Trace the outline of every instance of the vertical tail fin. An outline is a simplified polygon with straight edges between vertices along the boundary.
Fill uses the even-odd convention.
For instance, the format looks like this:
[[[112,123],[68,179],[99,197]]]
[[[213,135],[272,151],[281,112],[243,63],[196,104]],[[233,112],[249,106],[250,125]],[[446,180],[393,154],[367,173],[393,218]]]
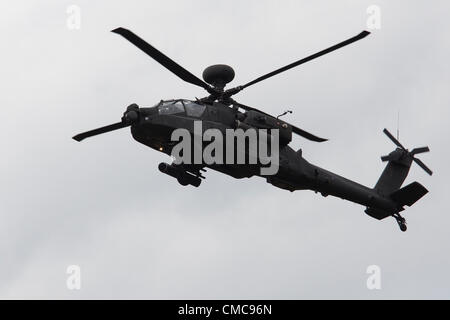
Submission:
[[[412,158],[405,156],[404,151],[400,149],[396,149],[387,157],[390,157],[389,161],[376,184],[375,189],[381,194],[386,196],[399,189],[408,175],[412,162]]]

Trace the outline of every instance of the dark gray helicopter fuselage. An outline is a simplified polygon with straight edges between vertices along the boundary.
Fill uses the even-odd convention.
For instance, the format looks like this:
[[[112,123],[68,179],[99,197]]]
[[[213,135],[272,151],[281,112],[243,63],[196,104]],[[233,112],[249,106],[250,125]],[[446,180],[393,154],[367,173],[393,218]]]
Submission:
[[[261,165],[266,161],[260,161],[255,164],[238,164],[239,162],[190,161],[176,162],[172,164],[160,163],[158,167],[160,171],[177,179],[180,184],[198,187],[204,177],[202,173],[205,167],[213,169],[236,178],[261,176],[274,186],[291,191],[309,189],[320,193],[324,196],[331,195],[366,206],[365,212],[378,220],[391,216],[395,218],[401,230],[406,231],[406,221],[399,213],[405,205],[411,206],[429,191],[419,183],[414,182],[402,187],[413,161],[430,175],[432,171],[415,155],[429,151],[428,147],[413,148],[410,152],[386,129],[382,130],[397,147],[393,152],[380,158],[388,163],[373,189],[369,188],[311,164],[303,158],[301,150],[295,151],[289,146],[293,133],[314,142],[323,142],[327,140],[302,129],[272,116],[260,110],[237,102],[232,97],[246,88],[365,38],[371,32],[363,31],[353,37],[258,77],[242,85],[226,88],[227,84],[233,80],[235,75],[233,68],[224,64],[218,64],[207,67],[204,71],[202,80],[128,29],[120,27],[111,31],[123,37],[182,80],[207,91],[209,96],[196,101],[182,100],[162,101],[153,108],[140,108],[136,104],[130,105],[119,122],[77,134],[72,138],[77,141],[130,126],[134,139],[156,150],[172,156],[172,149],[179,146],[177,141],[171,141],[172,133],[177,129],[187,129],[187,137],[197,137],[209,129],[217,129],[226,134],[231,129],[252,129],[278,130],[268,132],[257,130],[258,157],[261,156],[262,137],[267,138],[267,132],[274,138],[278,133],[279,148],[275,147],[279,152],[275,158],[278,162],[277,171],[270,175],[261,175],[267,173]],[[234,151],[233,157],[244,149],[245,154],[254,158],[254,148],[249,151],[243,137],[239,149],[229,149],[228,156]],[[202,150],[193,142],[194,157],[205,148],[210,146],[202,140]],[[194,130],[199,127],[197,121],[201,121],[202,132]],[[271,150],[269,160],[274,157],[272,153],[274,144],[270,143]],[[188,157],[179,153],[176,159]],[[273,163],[269,162],[271,171]]]
[[[308,189],[320,193],[324,196],[330,195],[342,198],[377,210],[379,215],[384,217],[399,211],[398,205],[391,199],[377,191],[323,169],[310,163],[303,158],[301,150],[295,151],[287,144],[280,144],[279,157],[279,168],[276,174],[269,176],[262,176],[260,172],[260,165],[239,164],[203,164],[199,166],[212,169],[236,178],[248,178],[254,176],[260,176],[264,178],[274,186],[291,191]],[[203,130],[214,128],[223,132],[227,129],[236,129],[239,123],[238,118],[243,118],[245,114],[233,108],[217,102],[209,104],[197,103],[205,109],[201,114],[196,116],[188,115],[186,111],[172,114],[161,114],[160,109],[162,102],[156,106],[148,108],[139,108],[139,120],[130,127],[133,138],[137,141],[158,151],[171,155],[172,148],[177,142],[171,141],[171,134],[175,129],[184,128],[193,134],[194,126],[194,121],[202,121]],[[407,176],[407,170],[403,175]]]

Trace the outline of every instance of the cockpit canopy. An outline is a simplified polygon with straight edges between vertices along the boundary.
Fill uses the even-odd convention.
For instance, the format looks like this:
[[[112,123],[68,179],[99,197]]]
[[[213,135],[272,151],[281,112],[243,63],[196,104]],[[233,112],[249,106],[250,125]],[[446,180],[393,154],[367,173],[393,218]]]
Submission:
[[[161,115],[167,115],[178,114],[182,115],[184,114],[191,117],[201,117],[205,110],[206,106],[196,102],[188,100],[174,100],[162,101],[157,105],[158,109],[158,113]]]

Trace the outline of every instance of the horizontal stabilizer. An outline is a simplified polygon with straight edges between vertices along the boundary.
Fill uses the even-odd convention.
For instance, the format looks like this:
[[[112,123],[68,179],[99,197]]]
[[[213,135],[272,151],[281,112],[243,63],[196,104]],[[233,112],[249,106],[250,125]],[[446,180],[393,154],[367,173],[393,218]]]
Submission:
[[[414,182],[394,192],[390,196],[390,198],[400,205],[404,205],[411,206],[428,192],[428,190],[418,182]]]

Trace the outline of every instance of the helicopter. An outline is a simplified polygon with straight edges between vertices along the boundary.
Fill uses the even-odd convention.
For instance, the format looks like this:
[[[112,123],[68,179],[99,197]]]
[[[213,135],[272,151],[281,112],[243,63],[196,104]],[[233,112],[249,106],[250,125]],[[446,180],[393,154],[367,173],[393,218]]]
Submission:
[[[234,70],[228,65],[220,64],[209,66],[203,71],[203,81],[128,29],[120,27],[111,31],[127,40],[181,79],[206,90],[209,95],[200,99],[180,99],[162,100],[152,107],[140,107],[134,103],[128,106],[119,122],[75,135],[74,140],[81,141],[87,138],[130,126],[133,139],[155,150],[171,155],[176,143],[171,138],[174,131],[181,128],[194,135],[194,123],[201,122],[204,130],[213,128],[222,131],[234,129],[246,130],[250,129],[267,130],[277,130],[279,140],[278,169],[275,174],[264,176],[260,171],[262,164],[208,163],[203,161],[195,163],[174,162],[170,164],[163,162],[158,165],[158,170],[176,179],[181,185],[199,187],[205,176],[206,168],[217,171],[238,179],[259,176],[274,186],[292,192],[298,190],[311,190],[324,196],[335,196],[364,206],[366,214],[378,220],[394,217],[401,231],[407,231],[406,219],[399,213],[405,210],[404,206],[411,206],[429,191],[417,181],[402,187],[413,161],[432,176],[432,171],[415,155],[431,151],[428,147],[413,148],[410,152],[386,129],[382,130],[396,146],[395,150],[380,159],[387,164],[374,187],[368,187],[321,168],[307,161],[302,155],[302,149],[296,150],[289,146],[294,134],[315,142],[323,142],[327,140],[280,119],[286,112],[276,117],[257,109],[235,101],[232,97],[248,87],[295,67],[365,38],[371,33],[365,30],[351,38],[259,77],[243,85],[225,89],[226,85],[234,79]],[[204,148],[204,142],[199,147]],[[245,149],[246,155],[250,151]]]

